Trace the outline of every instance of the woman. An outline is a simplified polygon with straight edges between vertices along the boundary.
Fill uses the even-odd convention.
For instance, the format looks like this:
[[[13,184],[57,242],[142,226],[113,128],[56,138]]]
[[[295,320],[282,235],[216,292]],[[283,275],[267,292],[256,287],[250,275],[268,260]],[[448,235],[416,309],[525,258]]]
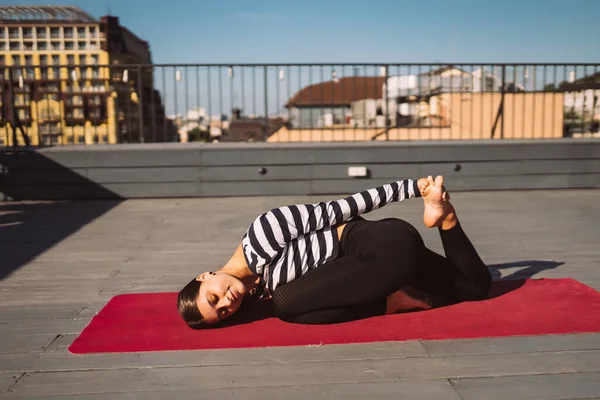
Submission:
[[[403,179],[338,200],[308,205],[296,205],[277,208],[261,215],[251,224],[231,259],[219,271],[202,273],[184,287],[178,297],[178,310],[190,327],[199,328],[220,322],[237,311],[246,295],[272,296],[276,316],[284,321],[308,324],[337,323],[408,310],[425,309],[487,297],[491,284],[491,275],[462,229],[440,175],[435,180],[430,176],[419,180]],[[369,222],[359,216],[391,203],[421,196],[424,201],[424,222],[427,227],[439,229],[446,258],[426,248],[417,230],[405,221],[393,218]]]

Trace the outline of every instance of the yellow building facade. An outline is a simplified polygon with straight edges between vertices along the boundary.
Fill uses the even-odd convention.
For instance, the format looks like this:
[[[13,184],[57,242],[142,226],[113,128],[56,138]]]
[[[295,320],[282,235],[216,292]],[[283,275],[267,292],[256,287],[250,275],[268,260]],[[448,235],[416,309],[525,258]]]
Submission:
[[[140,68],[117,67],[126,64],[151,64],[149,45],[120,25],[116,17],[103,17],[98,21],[76,7],[16,7],[0,7],[0,80],[2,93],[0,99],[0,145],[14,145],[14,130],[18,144],[24,144],[19,125],[27,135],[32,145],[57,145],[137,142],[152,141],[158,131],[162,131],[165,120],[160,94],[153,88],[152,69],[140,73]],[[145,105],[138,101],[140,94],[145,95]]]

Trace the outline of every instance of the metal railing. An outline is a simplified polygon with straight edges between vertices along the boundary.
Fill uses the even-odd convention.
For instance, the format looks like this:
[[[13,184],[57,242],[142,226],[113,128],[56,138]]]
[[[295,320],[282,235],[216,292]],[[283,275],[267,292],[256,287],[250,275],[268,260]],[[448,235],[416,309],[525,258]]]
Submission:
[[[73,65],[37,65],[2,67],[0,78],[0,139],[6,146],[14,143],[14,127],[22,128],[34,144],[51,144],[220,141],[306,142],[317,141],[527,139],[575,137],[598,137],[600,130],[600,64],[240,64],[231,65],[211,64],[113,65],[77,64],[78,57]],[[25,93],[28,100],[22,105]]]

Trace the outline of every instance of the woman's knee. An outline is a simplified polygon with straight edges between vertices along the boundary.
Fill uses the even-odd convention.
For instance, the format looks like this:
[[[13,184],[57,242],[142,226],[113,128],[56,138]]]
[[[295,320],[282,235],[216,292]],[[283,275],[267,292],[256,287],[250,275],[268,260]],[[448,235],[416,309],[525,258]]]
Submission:
[[[488,298],[491,291],[492,284],[492,280],[491,275],[483,275],[475,281],[470,282],[462,289],[464,300],[469,301],[475,301],[484,300]]]
[[[285,321],[289,321],[294,318],[298,311],[296,305],[296,301],[291,293],[287,293],[286,287],[282,287],[274,292],[272,298],[275,317]]]

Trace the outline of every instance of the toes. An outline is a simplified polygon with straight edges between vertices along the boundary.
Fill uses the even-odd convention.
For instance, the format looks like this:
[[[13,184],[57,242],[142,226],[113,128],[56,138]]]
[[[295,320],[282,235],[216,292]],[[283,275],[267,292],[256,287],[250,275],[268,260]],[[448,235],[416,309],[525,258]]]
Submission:
[[[427,178],[428,181],[430,185],[434,185],[434,183],[435,183],[433,178],[430,174]]]
[[[441,187],[443,186],[443,182],[444,180],[443,176],[439,175],[438,175],[435,180],[435,186]]]

